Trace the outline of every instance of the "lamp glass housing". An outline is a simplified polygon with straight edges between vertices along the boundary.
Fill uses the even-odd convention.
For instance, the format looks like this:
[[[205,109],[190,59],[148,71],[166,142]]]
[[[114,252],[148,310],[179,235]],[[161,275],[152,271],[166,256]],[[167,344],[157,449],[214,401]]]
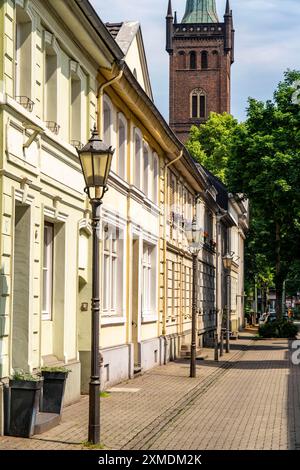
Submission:
[[[195,253],[200,250],[202,244],[201,241],[201,231],[197,224],[197,222],[195,218],[194,218],[191,224],[189,224],[186,230],[186,237],[188,242],[189,248],[192,253]]]
[[[233,257],[230,253],[226,253],[223,257],[223,264],[225,269],[230,270],[232,266],[233,258]]]
[[[82,169],[86,187],[86,191],[90,194],[90,189],[105,188],[106,186],[111,167],[112,159],[114,152],[111,146],[107,147],[100,139],[96,128],[94,128],[91,139],[89,141],[82,149],[78,149],[78,153]]]

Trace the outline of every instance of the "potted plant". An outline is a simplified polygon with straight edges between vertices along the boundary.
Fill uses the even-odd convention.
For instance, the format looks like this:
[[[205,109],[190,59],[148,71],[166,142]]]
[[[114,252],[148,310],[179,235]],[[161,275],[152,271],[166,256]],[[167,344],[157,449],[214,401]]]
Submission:
[[[68,374],[71,371],[64,367],[43,367],[41,370],[41,374],[43,378],[43,389],[40,406],[40,411],[43,412],[61,414],[65,389],[66,382]]]
[[[5,420],[6,424],[6,434],[12,436],[30,438],[34,433],[34,428],[39,407],[39,402],[43,379],[39,376],[32,375],[21,370],[16,370],[9,381],[8,388],[6,392],[6,416]]]

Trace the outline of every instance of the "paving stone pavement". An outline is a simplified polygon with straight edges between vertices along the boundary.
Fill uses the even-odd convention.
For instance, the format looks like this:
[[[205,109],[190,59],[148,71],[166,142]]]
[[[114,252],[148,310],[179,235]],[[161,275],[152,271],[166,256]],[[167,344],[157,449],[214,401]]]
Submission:
[[[292,365],[287,340],[254,340],[244,335],[244,338],[232,342],[230,354],[226,354],[218,363],[213,361],[213,350],[208,350],[208,360],[198,362],[196,379],[189,378],[189,361],[177,361],[154,369],[137,378],[122,384],[106,398],[101,398],[101,441],[107,449],[160,449],[164,450],[247,449],[265,450],[276,449],[300,449],[300,366]],[[88,397],[82,397],[80,402],[65,408],[61,424],[45,434],[28,439],[0,437],[0,449],[49,450],[79,450],[84,448],[83,443],[87,438]]]

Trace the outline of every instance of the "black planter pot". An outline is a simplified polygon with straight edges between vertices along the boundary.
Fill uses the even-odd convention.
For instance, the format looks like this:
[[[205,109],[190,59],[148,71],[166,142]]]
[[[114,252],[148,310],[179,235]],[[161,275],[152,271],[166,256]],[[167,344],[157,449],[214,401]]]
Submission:
[[[30,438],[34,433],[34,428],[39,407],[39,402],[41,389],[43,382],[42,378],[40,381],[24,381],[10,380],[8,389],[6,391],[6,415],[5,419],[6,425],[6,433],[11,436]]]
[[[68,372],[56,372],[42,371],[42,376],[44,380],[43,385],[43,393],[42,391],[40,410],[42,412],[61,414],[62,409],[63,405],[63,400]]]

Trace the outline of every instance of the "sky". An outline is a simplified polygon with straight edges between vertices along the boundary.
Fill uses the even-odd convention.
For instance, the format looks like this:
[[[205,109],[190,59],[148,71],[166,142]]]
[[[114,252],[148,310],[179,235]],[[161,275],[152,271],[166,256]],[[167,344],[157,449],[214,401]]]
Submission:
[[[300,70],[300,0],[231,0],[231,6],[234,17],[234,25],[236,32],[235,62],[232,67],[232,114],[240,120],[245,120],[248,96],[264,101],[272,98],[274,90],[288,68]],[[141,24],[155,103],[162,114],[168,121],[168,93],[169,59],[165,49],[165,22],[168,0],[90,0],[103,22],[116,22],[128,20],[138,20]],[[173,9],[178,12],[178,21],[182,19],[185,10],[186,0],[172,0]],[[216,0],[219,18],[222,22],[226,0]]]

